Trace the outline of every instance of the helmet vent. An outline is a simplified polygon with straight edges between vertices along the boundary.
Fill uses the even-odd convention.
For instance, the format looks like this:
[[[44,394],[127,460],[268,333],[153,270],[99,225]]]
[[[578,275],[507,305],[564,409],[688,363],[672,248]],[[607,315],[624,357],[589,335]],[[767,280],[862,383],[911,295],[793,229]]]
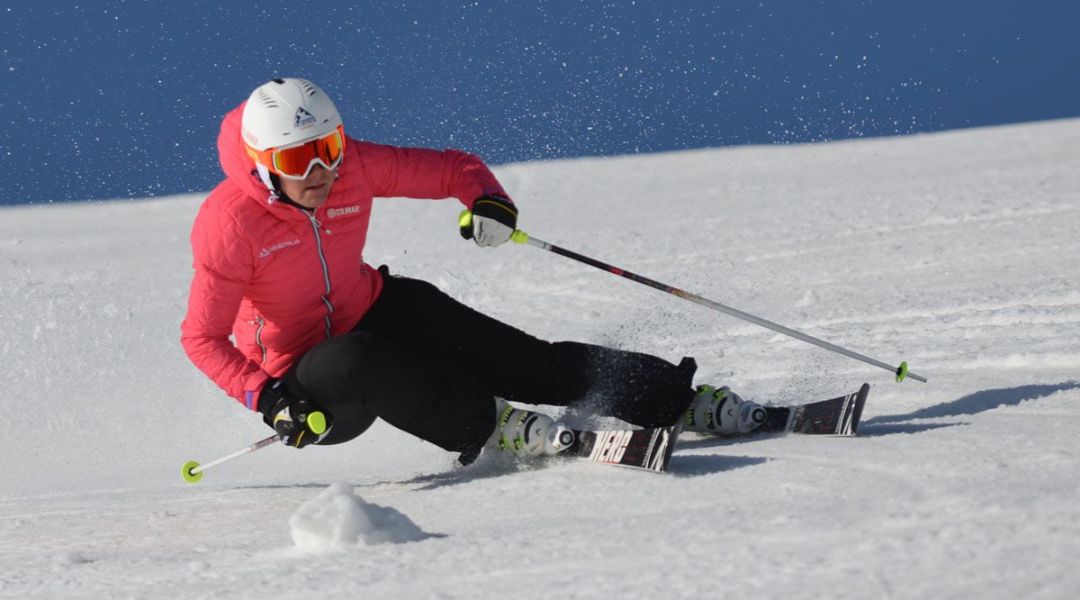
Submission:
[[[278,108],[278,104],[275,98],[268,94],[260,90],[259,93],[259,100],[265,107],[270,108]]]
[[[313,84],[308,81],[303,79],[299,79],[298,82],[302,89],[305,94],[309,97],[316,95],[317,91]]]

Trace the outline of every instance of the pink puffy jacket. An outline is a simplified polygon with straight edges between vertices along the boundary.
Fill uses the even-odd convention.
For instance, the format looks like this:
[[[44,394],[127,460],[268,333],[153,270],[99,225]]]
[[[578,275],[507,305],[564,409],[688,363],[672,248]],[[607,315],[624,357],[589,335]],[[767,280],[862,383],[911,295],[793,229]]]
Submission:
[[[362,260],[373,197],[458,198],[469,208],[477,197],[505,191],[481,159],[463,152],[394,147],[347,139],[345,156],[327,202],[313,213],[273,200],[244,150],[240,132],[242,104],[224,117],[217,145],[226,179],[211,192],[200,208],[191,233],[195,272],[190,291],[187,313],[181,327],[181,343],[192,362],[231,396],[256,411],[258,394],[268,377],[281,375],[306,351],[326,338],[347,332],[358,323],[382,290],[381,274]]]

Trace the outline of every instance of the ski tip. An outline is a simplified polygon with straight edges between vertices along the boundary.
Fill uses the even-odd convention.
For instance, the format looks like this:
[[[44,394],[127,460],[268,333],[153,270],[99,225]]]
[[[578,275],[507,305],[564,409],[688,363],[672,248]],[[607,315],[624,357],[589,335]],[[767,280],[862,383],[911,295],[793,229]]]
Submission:
[[[199,463],[196,461],[189,461],[183,465],[182,472],[182,476],[187,483],[196,483],[201,480],[203,473],[201,472],[194,472],[195,468],[199,467]]]
[[[668,427],[668,436],[667,445],[663,452],[663,458],[657,472],[667,472],[669,466],[675,449],[676,443],[684,428],[684,425],[681,421],[675,425]]]
[[[853,410],[851,425],[851,436],[857,436],[864,406],[867,399],[870,388],[869,383],[863,383],[858,392]]]

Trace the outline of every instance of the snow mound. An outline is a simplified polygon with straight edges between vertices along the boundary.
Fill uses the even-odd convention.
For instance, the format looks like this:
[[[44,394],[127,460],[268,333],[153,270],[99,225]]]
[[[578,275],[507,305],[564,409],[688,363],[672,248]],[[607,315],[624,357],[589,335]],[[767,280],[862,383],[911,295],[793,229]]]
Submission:
[[[355,494],[352,486],[345,483],[335,483],[299,507],[290,518],[291,536],[296,546],[302,550],[310,552],[323,552],[339,550],[356,545],[369,545],[418,541],[429,537],[404,514],[392,508],[368,503]]]

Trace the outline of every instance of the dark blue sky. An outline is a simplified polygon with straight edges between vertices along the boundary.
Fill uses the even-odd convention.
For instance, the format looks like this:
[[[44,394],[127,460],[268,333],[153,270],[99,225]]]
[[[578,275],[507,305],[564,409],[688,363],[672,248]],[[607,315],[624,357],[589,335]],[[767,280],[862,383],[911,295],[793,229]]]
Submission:
[[[586,155],[605,155],[756,143],[784,143],[898,134],[1080,115],[1080,45],[1075,40],[1080,2],[982,0],[683,2],[350,1],[176,2],[48,2],[15,0],[0,6],[0,168],[4,181],[0,204],[150,196],[208,190],[221,178],[214,143],[221,116],[269,77],[307,76],[335,96],[350,135],[384,143],[460,148],[476,152],[492,163]]]

